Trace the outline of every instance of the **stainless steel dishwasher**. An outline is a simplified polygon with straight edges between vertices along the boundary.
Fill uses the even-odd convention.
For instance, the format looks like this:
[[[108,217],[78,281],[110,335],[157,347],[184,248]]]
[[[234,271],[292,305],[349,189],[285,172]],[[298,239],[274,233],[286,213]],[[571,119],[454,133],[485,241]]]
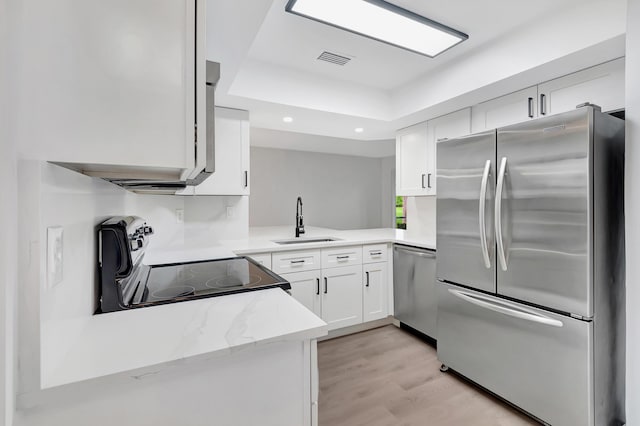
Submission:
[[[393,262],[394,294],[394,307],[395,317],[402,323],[424,334],[433,339],[437,339],[436,332],[437,306],[436,285],[436,251],[401,245],[395,245]]]

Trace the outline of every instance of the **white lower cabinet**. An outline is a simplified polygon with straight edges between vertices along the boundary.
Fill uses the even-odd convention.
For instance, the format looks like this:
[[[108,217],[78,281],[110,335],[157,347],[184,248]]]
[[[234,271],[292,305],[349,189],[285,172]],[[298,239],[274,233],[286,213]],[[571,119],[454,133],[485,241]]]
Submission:
[[[388,317],[388,262],[381,262],[363,265],[364,282],[363,297],[363,322],[372,321]]]
[[[321,290],[321,270],[316,270],[312,271],[307,271],[283,274],[279,275],[291,284],[291,295],[311,311],[315,313],[317,316],[322,317],[321,300],[320,294]]]
[[[322,318],[329,326],[329,330],[355,325],[363,322],[362,296],[363,292],[362,269],[362,265],[355,265],[353,266],[331,268],[323,271],[323,286],[321,294],[322,298]]]
[[[273,253],[272,262],[274,272],[278,273],[291,284],[291,295],[306,307],[327,322],[330,331],[388,317],[389,311],[389,277],[388,254],[389,246],[385,244],[370,245]],[[307,269],[292,273],[291,262],[298,267]],[[363,254],[366,250],[367,256],[364,264],[362,264]],[[336,266],[339,262],[347,263],[347,266]],[[317,260],[322,257],[322,268]]]
[[[271,253],[261,253],[257,254],[252,254],[246,255],[258,263],[269,269],[272,269],[272,262]]]

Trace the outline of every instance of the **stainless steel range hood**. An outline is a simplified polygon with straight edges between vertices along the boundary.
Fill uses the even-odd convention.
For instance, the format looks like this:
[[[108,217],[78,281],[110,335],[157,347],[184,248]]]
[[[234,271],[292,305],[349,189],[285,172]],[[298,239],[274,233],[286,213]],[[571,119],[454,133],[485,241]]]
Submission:
[[[195,140],[195,168],[191,170],[185,169],[127,165],[119,165],[86,163],[52,162],[52,163],[84,174],[89,176],[102,178],[133,192],[161,194],[173,194],[187,187],[198,185],[215,172],[215,89],[220,77],[220,64],[215,62],[207,61],[206,66],[206,136],[204,144]],[[197,121],[194,127],[197,131]]]

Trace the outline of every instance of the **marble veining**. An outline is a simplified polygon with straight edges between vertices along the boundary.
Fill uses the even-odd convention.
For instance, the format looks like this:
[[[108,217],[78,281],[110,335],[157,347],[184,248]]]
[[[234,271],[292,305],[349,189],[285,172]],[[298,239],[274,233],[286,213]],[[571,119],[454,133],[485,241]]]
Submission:
[[[327,334],[327,324],[281,289],[276,288],[204,299],[195,300],[94,316],[84,320],[82,331],[65,338],[66,331],[70,329],[67,323],[49,324],[48,333],[61,336],[67,345],[47,345],[42,354],[41,385],[42,389],[176,361],[219,355],[236,351],[246,347],[281,341],[299,341],[317,338]]]

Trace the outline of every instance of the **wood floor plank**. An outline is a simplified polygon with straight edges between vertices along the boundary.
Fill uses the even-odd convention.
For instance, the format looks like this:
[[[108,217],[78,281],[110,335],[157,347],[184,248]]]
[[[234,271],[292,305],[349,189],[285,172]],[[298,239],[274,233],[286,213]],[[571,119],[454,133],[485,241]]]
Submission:
[[[320,383],[319,404],[319,426],[466,426],[470,425],[487,426],[517,426],[536,425],[537,423],[496,398],[453,374],[439,372],[440,365],[435,349],[416,337],[392,325],[318,343],[318,358]]]

